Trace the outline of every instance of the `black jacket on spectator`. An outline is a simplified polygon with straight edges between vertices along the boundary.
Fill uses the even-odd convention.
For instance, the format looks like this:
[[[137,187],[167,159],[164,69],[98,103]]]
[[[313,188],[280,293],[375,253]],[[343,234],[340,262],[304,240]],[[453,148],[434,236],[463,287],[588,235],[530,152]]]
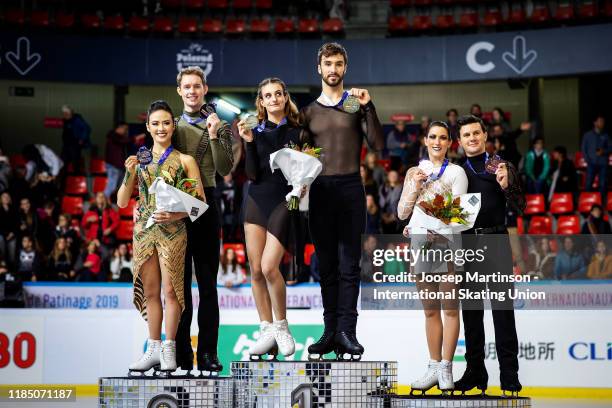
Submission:
[[[10,232],[14,233],[17,237],[19,230],[19,223],[18,214],[14,206],[10,206],[6,211],[0,204],[0,235],[6,237]]]
[[[57,260],[50,256],[47,265],[47,280],[52,281],[63,281],[72,280],[69,275],[70,271],[73,270],[71,260],[63,253],[58,256]]]
[[[576,170],[574,164],[571,160],[567,158],[563,160],[559,169],[559,174],[554,190],[555,193],[573,193],[578,191],[577,175]],[[555,165],[551,167],[551,177],[557,169],[555,161]]]
[[[45,276],[43,276],[42,263],[42,258],[40,254],[35,250],[28,252],[22,250],[19,252],[18,259],[17,270],[19,278],[24,282],[32,281],[31,280],[34,275],[38,280],[45,280]]]
[[[601,218],[596,218],[589,216],[587,220],[583,224],[581,232],[583,234],[592,234],[590,233],[599,234],[608,234],[612,233],[611,228],[609,222]],[[594,231],[592,232],[590,228],[589,229],[589,224],[591,224]]]

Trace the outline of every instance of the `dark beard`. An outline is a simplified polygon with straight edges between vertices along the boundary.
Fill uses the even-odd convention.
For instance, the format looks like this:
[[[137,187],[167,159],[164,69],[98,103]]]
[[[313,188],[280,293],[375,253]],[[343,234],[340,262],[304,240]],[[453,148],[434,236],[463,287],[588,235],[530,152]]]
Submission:
[[[325,84],[331,87],[335,87],[342,86],[343,80],[344,75],[339,75],[338,78],[339,78],[337,82],[335,84],[329,83],[327,77],[322,76],[322,79]]]

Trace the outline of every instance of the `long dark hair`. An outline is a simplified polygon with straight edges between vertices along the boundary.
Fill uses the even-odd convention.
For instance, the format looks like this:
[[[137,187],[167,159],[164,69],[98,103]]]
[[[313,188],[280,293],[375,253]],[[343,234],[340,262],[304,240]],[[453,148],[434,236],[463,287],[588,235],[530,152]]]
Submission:
[[[231,249],[234,253],[234,257],[232,261],[232,266],[235,271],[238,264],[237,259],[237,257],[235,251],[233,248],[227,248],[223,253],[221,260],[221,265],[223,272],[223,273],[227,273],[227,252]]]

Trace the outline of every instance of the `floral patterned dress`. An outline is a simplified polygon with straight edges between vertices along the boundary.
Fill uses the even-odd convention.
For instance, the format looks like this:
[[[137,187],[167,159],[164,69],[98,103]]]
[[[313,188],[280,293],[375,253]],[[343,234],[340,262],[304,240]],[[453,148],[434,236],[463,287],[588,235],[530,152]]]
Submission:
[[[139,194],[139,208],[140,216],[134,227],[133,238],[133,264],[134,304],[146,321],[147,319],[146,304],[147,300],[144,294],[143,284],[140,274],[142,265],[152,256],[157,253],[161,269],[169,272],[174,291],[182,310],[184,309],[184,275],[185,253],[187,242],[186,224],[184,220],[180,220],[169,223],[155,224],[145,229],[147,221],[156,208],[155,195],[149,194],[148,189],[155,179],[163,174],[167,178],[168,173],[175,181],[184,178],[184,171],[180,159],[180,153],[174,149],[160,167],[158,163],[160,155],[153,153],[153,161],[144,168],[137,166],[137,174]]]

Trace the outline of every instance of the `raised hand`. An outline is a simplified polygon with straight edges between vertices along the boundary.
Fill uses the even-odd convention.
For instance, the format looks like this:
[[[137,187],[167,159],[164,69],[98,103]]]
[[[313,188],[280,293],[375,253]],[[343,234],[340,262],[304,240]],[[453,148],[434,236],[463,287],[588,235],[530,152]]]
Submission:
[[[219,129],[221,122],[217,114],[213,113],[208,116],[206,120],[206,124],[208,131],[210,139],[216,139],[217,137],[217,132]]]
[[[357,98],[358,98],[360,105],[365,105],[372,100],[367,89],[353,88],[349,89],[349,94]]]
[[[501,187],[505,191],[508,187],[508,173],[507,164],[503,162],[499,164],[495,173],[497,182]]]
[[[246,119],[241,119],[237,124],[238,129],[240,137],[243,139],[247,142],[252,142],[254,137],[253,138],[253,134],[252,130],[247,128],[245,124]]]

